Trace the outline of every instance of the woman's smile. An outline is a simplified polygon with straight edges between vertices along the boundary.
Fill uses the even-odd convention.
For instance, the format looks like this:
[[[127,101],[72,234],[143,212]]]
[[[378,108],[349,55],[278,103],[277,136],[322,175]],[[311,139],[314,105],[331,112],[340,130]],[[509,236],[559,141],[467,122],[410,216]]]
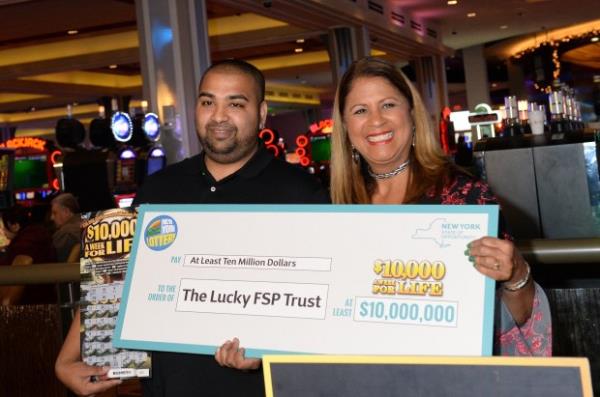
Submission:
[[[391,142],[391,141],[393,137],[393,133],[392,131],[388,131],[386,132],[376,133],[372,133],[367,136],[367,141],[372,144],[385,144]]]

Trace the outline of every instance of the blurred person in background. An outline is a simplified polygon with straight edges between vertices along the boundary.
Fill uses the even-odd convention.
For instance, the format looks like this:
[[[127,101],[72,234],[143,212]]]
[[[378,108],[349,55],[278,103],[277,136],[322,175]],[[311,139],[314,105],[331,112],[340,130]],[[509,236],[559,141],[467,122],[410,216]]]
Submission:
[[[51,219],[54,223],[57,229],[52,237],[53,244],[56,250],[58,262],[66,262],[74,246],[79,246],[81,237],[80,226],[80,211],[78,202],[75,196],[70,193],[62,193],[54,198],[51,203]]]
[[[0,259],[0,266],[22,266],[35,264],[56,262],[56,255],[49,230],[40,222],[36,222],[33,218],[31,212],[24,208],[15,206],[2,213],[3,230],[7,237],[11,240],[6,249],[5,255]],[[30,285],[28,286],[0,286],[0,301],[3,305],[56,303],[55,285]]]

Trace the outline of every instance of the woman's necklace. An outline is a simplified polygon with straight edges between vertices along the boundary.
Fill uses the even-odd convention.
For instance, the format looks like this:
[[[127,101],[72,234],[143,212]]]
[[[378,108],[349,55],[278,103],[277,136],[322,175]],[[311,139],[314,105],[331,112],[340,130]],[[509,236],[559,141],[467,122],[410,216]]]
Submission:
[[[408,159],[408,160],[401,164],[395,169],[389,172],[385,173],[374,173],[370,167],[367,169],[370,176],[377,180],[386,179],[393,177],[401,173],[406,170],[406,169],[410,163],[410,159]]]

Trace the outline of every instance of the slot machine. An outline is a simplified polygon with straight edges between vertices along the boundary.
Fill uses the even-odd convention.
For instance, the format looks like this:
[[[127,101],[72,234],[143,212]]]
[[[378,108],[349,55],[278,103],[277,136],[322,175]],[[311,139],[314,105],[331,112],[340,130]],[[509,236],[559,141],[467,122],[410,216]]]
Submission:
[[[297,136],[296,141],[297,147],[295,153],[299,160],[299,164],[307,169],[308,172],[317,176],[326,187],[329,183],[329,167],[331,155],[331,135],[333,124],[332,119],[327,119],[311,124],[308,132]]]
[[[111,119],[111,130],[114,137],[117,142],[117,153],[115,162],[114,194],[118,205],[121,206],[120,200],[127,196],[134,194],[137,187],[136,169],[136,165],[138,154],[128,143],[131,139],[133,135],[133,124],[130,116],[126,113],[117,111],[113,115]]]
[[[108,142],[114,142],[110,128],[110,122],[104,119],[104,107],[100,106],[99,111],[99,118],[93,119],[90,125],[89,138],[94,147],[91,151],[83,145],[85,138],[85,128],[81,122],[71,117],[69,110],[66,118],[58,120],[56,127],[56,140],[63,153],[59,161],[54,166],[60,175],[59,179],[61,190],[71,193],[77,197],[82,212],[95,211],[114,207],[114,199],[112,193],[113,175],[112,160],[108,159],[110,152],[103,147]]]
[[[15,151],[11,149],[0,149],[0,209],[10,208],[14,204],[13,187],[14,161]]]
[[[144,167],[142,175],[145,176],[150,175],[160,170],[166,166],[167,159],[165,150],[159,142],[160,136],[160,124],[158,116],[153,113],[146,113],[143,118],[142,129],[149,145],[144,151],[143,162],[143,167]]]
[[[258,136],[265,147],[268,150],[277,158],[285,160],[286,156],[286,152],[287,148],[283,139],[279,135],[277,131],[269,128],[265,128],[260,131]]]
[[[160,122],[158,117],[155,113],[136,114],[132,121],[127,114],[122,113],[120,125],[115,126],[115,138],[120,142],[129,144],[121,147],[118,153],[115,168],[115,201],[120,208],[130,206],[135,196],[135,192],[143,182],[146,176],[153,174],[166,166],[167,160],[166,153],[160,142]],[[121,136],[117,135],[122,130]]]
[[[47,197],[60,190],[59,182],[55,175],[54,164],[60,151],[55,150],[51,142],[36,137],[16,137],[0,143],[0,148],[14,149],[14,157],[0,157],[0,190],[4,195],[12,189],[17,204],[28,207],[44,204]],[[11,199],[6,201],[7,205],[12,203]],[[6,177],[7,185],[3,183]],[[2,156],[8,155],[3,152]]]
[[[14,149],[0,149],[0,210],[6,209],[12,207],[14,204],[14,198],[12,186],[14,170]],[[4,249],[10,242],[2,227],[0,230],[0,249]],[[1,218],[0,220],[0,226],[2,223]]]

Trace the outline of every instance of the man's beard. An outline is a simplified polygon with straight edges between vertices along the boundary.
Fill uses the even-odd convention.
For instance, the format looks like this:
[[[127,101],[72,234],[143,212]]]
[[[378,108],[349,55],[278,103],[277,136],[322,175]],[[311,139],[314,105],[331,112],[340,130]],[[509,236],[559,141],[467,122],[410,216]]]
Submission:
[[[200,136],[200,141],[204,149],[207,156],[215,162],[226,164],[235,162],[245,157],[255,149],[258,140],[258,136],[253,134],[246,136],[240,136],[237,126],[227,123],[208,123],[205,127],[206,134]],[[230,135],[224,140],[215,139],[211,130],[215,129],[224,130]],[[258,131],[258,124],[254,130]]]

